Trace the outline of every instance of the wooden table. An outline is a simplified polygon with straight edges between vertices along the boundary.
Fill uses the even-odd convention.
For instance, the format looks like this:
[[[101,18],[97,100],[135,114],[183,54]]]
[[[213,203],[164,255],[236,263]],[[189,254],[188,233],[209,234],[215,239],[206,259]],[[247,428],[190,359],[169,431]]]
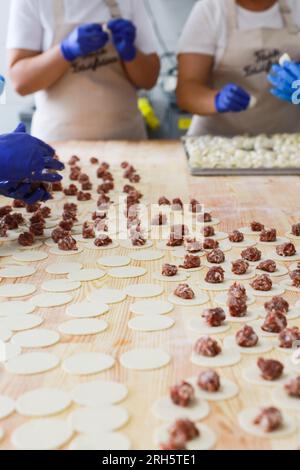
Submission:
[[[276,226],[282,235],[287,231],[292,223],[300,220],[299,190],[300,182],[298,177],[197,178],[189,176],[183,150],[179,142],[115,143],[70,142],[56,145],[58,153],[64,160],[75,154],[88,161],[89,157],[94,156],[118,165],[125,159],[133,163],[143,177],[143,190],[146,200],[155,204],[159,196],[180,197],[188,203],[189,197],[195,197],[212,210],[214,215],[221,219],[221,229],[227,231],[244,226],[255,218],[270,226]],[[169,387],[177,381],[197,374],[200,370],[191,364],[190,357],[192,346],[197,337],[187,329],[187,320],[193,315],[199,315],[201,308],[178,308],[171,314],[177,321],[172,329],[159,333],[137,333],[128,329],[127,324],[130,317],[129,306],[132,300],[127,301],[113,307],[106,318],[110,326],[107,332],[86,338],[62,336],[61,342],[56,346],[46,349],[56,353],[63,359],[78,351],[96,351],[109,353],[118,358],[121,353],[135,347],[162,347],[172,355],[172,361],[169,366],[153,372],[135,372],[126,370],[118,364],[108,372],[99,374],[96,378],[111,379],[125,383],[129,388],[129,396],[124,404],[130,412],[130,422],[122,431],[131,438],[133,449],[153,449],[153,431],[159,424],[151,412],[152,403],[168,392]],[[287,439],[272,441],[253,438],[242,432],[237,423],[237,412],[246,407],[271,403],[270,388],[249,385],[240,378],[242,369],[257,360],[257,356],[246,358],[237,366],[220,370],[221,375],[237,382],[241,388],[238,398],[212,405],[212,412],[205,422],[215,430],[218,435],[217,449],[294,449],[300,445],[299,435]],[[19,377],[8,374],[1,366],[0,373],[0,393],[16,398],[26,391],[42,386],[61,388],[68,391],[77,383],[95,379],[91,377],[84,379],[68,376],[60,367],[49,373],[28,377]],[[103,281],[87,283],[75,294],[75,302],[83,300],[92,289],[107,286],[122,288],[132,282],[107,279]],[[67,319],[64,307],[55,309],[40,309],[35,311],[45,319],[43,326],[55,329],[59,323]],[[11,449],[10,434],[15,428],[27,420],[15,414],[0,423],[0,427],[4,428],[7,437],[0,445],[0,449]],[[39,284],[45,280],[58,278],[45,273],[44,268],[48,263],[63,262],[64,258],[51,255],[45,262],[37,263],[38,273],[24,281]],[[71,261],[80,261],[87,267],[95,267],[95,252],[85,250],[84,254],[73,256]],[[162,261],[148,263],[131,263],[137,266],[146,265],[149,273],[138,282],[151,282],[151,273],[160,269]],[[295,294],[287,294],[286,298],[294,302],[298,300]],[[275,351],[268,357],[287,358]],[[121,248],[115,251],[120,254],[128,254],[127,250]],[[7,259],[1,259],[0,266],[7,264]],[[172,288],[167,286],[165,299]],[[172,260],[168,252],[164,260]],[[61,416],[67,418],[70,409]],[[299,320],[289,323],[300,325]],[[232,327],[233,333],[237,327]]]

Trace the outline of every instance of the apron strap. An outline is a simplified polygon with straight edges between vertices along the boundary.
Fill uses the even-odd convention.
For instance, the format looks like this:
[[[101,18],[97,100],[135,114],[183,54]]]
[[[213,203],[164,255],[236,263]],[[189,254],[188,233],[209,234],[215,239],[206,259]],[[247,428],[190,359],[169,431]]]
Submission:
[[[112,19],[117,19],[122,17],[122,15],[118,1],[119,0],[105,0],[105,2],[110,12]]]
[[[292,11],[288,4],[286,0],[279,0],[279,5],[281,14],[286,27],[288,29],[289,33],[294,35],[299,33],[299,28],[294,19]]]

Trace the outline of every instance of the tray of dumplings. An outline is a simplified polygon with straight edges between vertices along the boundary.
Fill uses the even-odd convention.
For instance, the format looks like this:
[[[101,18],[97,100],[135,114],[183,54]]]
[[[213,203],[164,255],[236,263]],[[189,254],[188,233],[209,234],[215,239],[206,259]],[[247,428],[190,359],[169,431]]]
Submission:
[[[183,138],[183,143],[187,157],[191,174],[195,176],[208,176],[273,175],[300,175],[300,134],[275,134],[271,136],[263,135],[259,135],[255,137],[244,136],[226,137],[208,135],[199,137],[187,137]]]

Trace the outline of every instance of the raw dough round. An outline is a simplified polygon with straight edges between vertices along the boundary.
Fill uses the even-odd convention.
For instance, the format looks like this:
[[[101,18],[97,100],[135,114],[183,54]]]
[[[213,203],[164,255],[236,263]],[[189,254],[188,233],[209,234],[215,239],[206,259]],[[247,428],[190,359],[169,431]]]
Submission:
[[[192,318],[189,322],[189,329],[201,335],[205,335],[212,336],[222,334],[226,332],[230,329],[230,324],[227,323],[229,322],[225,322],[219,327],[212,327],[207,324],[203,319],[199,317],[194,317],[196,318]]]
[[[83,248],[79,246],[78,245],[78,250],[74,251],[73,250],[69,251],[64,251],[59,249],[57,246],[50,248],[49,253],[54,255],[57,256],[65,256],[63,257],[75,255],[79,254],[83,252]]]
[[[191,306],[189,307],[199,306],[209,302],[209,298],[207,294],[200,291],[198,291],[198,292],[193,289],[195,293],[195,298],[190,300],[186,300],[178,297],[173,294],[172,294],[168,297],[168,301],[175,305],[182,306]]]
[[[127,369],[136,370],[150,370],[159,369],[166,366],[170,363],[171,359],[170,355],[164,351],[160,349],[144,349],[134,349],[122,354],[120,360],[121,365]]]
[[[69,417],[69,421],[74,431],[88,435],[96,435],[117,430],[125,426],[130,418],[126,409],[117,405],[107,405],[91,408],[84,408],[75,410]]]
[[[232,281],[243,281],[248,280],[253,278],[257,275],[254,269],[250,267],[245,275],[237,275],[233,273],[230,271],[226,271],[226,278]]]
[[[290,436],[292,434],[296,431],[296,424],[294,419],[288,415],[284,415],[284,422],[283,427],[275,431],[267,433],[260,429],[260,427],[253,424],[254,419],[260,414],[262,408],[248,408],[239,413],[238,417],[238,421],[241,428],[247,433],[253,436],[263,438],[278,439]]]
[[[262,242],[259,240],[258,239],[258,244],[262,246],[278,246],[285,243],[289,242],[289,240],[287,238],[283,237],[277,237],[277,240],[274,242]]]
[[[19,235],[17,232],[12,231],[8,231],[7,236],[8,237],[0,237],[0,242],[3,243],[8,243],[17,240]]]
[[[134,303],[130,307],[130,312],[136,315],[146,315],[144,316],[153,315],[164,315],[170,313],[174,310],[174,306],[168,302],[160,300],[143,300]]]
[[[99,333],[103,332],[109,327],[106,321],[95,319],[91,319],[78,319],[70,320],[60,324],[57,329],[63,334],[74,336],[82,336],[95,335]]]
[[[281,386],[274,389],[272,394],[272,398],[274,402],[278,407],[292,411],[299,412],[300,410],[300,399],[298,398],[289,396],[285,390],[283,386]]]
[[[81,283],[77,281],[77,282],[66,279],[60,279],[58,280],[52,280],[44,282],[41,286],[42,289],[47,292],[54,293],[62,293],[71,292],[80,289],[81,285]]]
[[[111,304],[115,304],[120,303],[125,300],[127,296],[125,292],[121,290],[115,289],[105,288],[101,288],[103,289],[98,289],[91,292],[88,296],[88,300],[91,302],[99,302],[104,303],[109,305]]]
[[[0,362],[6,362],[20,355],[22,351],[20,347],[10,342],[8,343],[4,343],[0,341],[1,353]]]
[[[255,385],[259,385],[267,387],[274,387],[280,384],[280,385],[284,384],[287,380],[288,376],[287,372],[284,371],[281,377],[278,379],[274,381],[268,381],[262,378],[261,372],[257,365],[254,366],[251,366],[245,369],[243,369],[242,374],[243,379],[247,382]]]
[[[0,325],[0,341],[3,342],[9,341],[12,335],[12,331],[5,326],[7,325],[1,324]]]
[[[249,239],[245,238],[244,241],[236,243],[228,241],[233,249],[246,248],[256,246],[258,242],[257,241],[253,239]]]
[[[43,318],[37,315],[29,314],[27,315],[11,315],[11,316],[4,319],[3,320],[3,321],[7,327],[8,328],[14,332],[18,332],[28,330],[35,328],[39,326],[44,322]]]
[[[287,262],[291,262],[300,261],[300,253],[296,253],[296,255],[292,256],[285,257],[281,256],[280,256],[276,253],[272,253],[271,257],[273,260],[286,263]]]
[[[12,258],[17,261],[24,262],[35,262],[44,260],[48,258],[48,254],[44,252],[40,251],[33,250],[31,251],[27,251],[15,253]]]
[[[36,291],[36,286],[32,284],[23,284],[19,283],[21,284],[7,284],[0,286],[0,297],[11,298],[16,298],[28,296],[32,294]]]
[[[177,275],[171,277],[165,276],[158,272],[153,273],[153,279],[158,281],[171,283],[169,282],[174,282],[178,283],[186,281],[190,276],[189,275],[187,272],[180,271]]]
[[[227,300],[228,294],[226,293],[221,293],[217,295],[214,300],[218,305],[223,306],[227,306]],[[256,303],[256,300],[254,296],[248,293],[248,297],[247,304],[248,306],[253,304]]]
[[[46,271],[48,274],[57,275],[63,275],[71,273],[74,271],[78,271],[78,270],[82,269],[82,264],[78,263],[57,263],[49,265],[46,267]]]
[[[118,248],[119,247],[119,243],[115,240],[109,245],[108,246],[98,247],[95,245],[93,240],[85,244],[85,249],[87,249],[99,251],[107,251]]]
[[[292,285],[292,280],[290,279],[286,279],[282,281],[281,280],[280,286],[281,284],[282,288],[290,292],[300,293],[300,288],[298,288]]]
[[[161,286],[153,284],[133,284],[135,285],[130,285],[128,286],[124,289],[127,295],[134,298],[150,298],[159,296],[163,294],[164,290]]]
[[[174,404],[169,396],[164,397],[159,399],[153,404],[152,411],[155,417],[159,420],[169,422],[173,422],[177,420],[186,418],[196,422],[205,419],[209,414],[211,410],[209,404],[205,400],[201,400],[197,397],[194,401],[190,406],[186,407],[179,406]]]
[[[105,272],[99,269],[81,269],[83,270],[74,271],[68,275],[68,279],[72,281],[77,281],[86,282],[93,281],[101,279],[106,276]]]
[[[83,451],[94,450],[98,451],[103,450],[107,450],[111,451],[118,450],[118,451],[123,450],[130,450],[131,444],[128,438],[124,435],[120,433],[104,433],[96,436],[94,435],[86,436],[88,435],[80,435],[74,440],[70,446],[70,450],[79,450]]]
[[[45,329],[37,329],[35,330],[22,332],[18,333],[12,338],[12,342],[17,345],[23,348],[44,348],[52,346],[58,343],[60,339],[60,335],[56,331]]]
[[[253,355],[257,354],[262,355],[260,354],[265,354],[271,352],[273,349],[273,345],[268,339],[264,338],[260,338],[258,343],[255,347],[245,348],[238,346],[236,342],[235,336],[227,336],[224,340],[224,347],[227,348],[237,349],[240,353],[249,355],[253,354]]]
[[[224,377],[221,377],[221,386],[219,392],[207,392],[201,389],[197,384],[198,379],[197,377],[193,377],[189,379],[188,378],[187,382],[193,385],[195,389],[195,393],[197,397],[201,400],[205,400],[215,402],[228,400],[233,398],[237,396],[239,392],[238,386],[233,382]]]
[[[152,261],[156,261],[161,259],[164,257],[164,253],[161,252],[156,250],[141,250],[131,254],[130,256],[132,260],[141,262],[146,261],[144,262]]]
[[[193,352],[191,358],[191,362],[196,365],[201,367],[216,368],[228,367],[237,364],[241,361],[241,355],[237,350],[233,350],[223,347],[221,352],[218,356],[214,357],[207,357],[197,354]]]
[[[140,250],[153,247],[153,243],[151,240],[147,240],[146,244],[143,246],[133,246],[131,240],[123,240],[120,242],[120,246],[123,248],[130,250]]]
[[[264,291],[258,291],[254,290],[250,285],[248,288],[249,293],[257,297],[269,297],[280,296],[284,294],[286,289],[279,285],[274,285],[273,283],[273,286],[271,290],[266,292]]]
[[[108,275],[114,278],[124,279],[137,278],[143,276],[148,272],[145,268],[133,267],[120,267],[118,268],[113,268],[108,271]]]
[[[202,450],[210,450],[214,448],[216,444],[217,439],[215,434],[213,430],[206,425],[202,424],[196,424],[200,434],[199,437],[188,442],[186,446],[187,450],[191,451]],[[160,446],[163,442],[164,443],[168,442],[169,438],[169,432],[168,434],[169,425],[165,425],[158,428],[155,432],[154,439],[156,446]]]
[[[36,271],[36,269],[32,267],[22,266],[10,266],[0,269],[0,278],[5,278],[9,279],[14,278],[23,278],[32,276]]]
[[[42,417],[51,416],[60,413],[68,408],[71,404],[71,400],[68,394],[61,390],[52,388],[39,388],[21,395],[16,402],[16,410],[20,415],[30,417]]]
[[[208,291],[217,292],[221,291],[225,291],[232,285],[232,281],[228,279],[223,282],[224,283],[218,284],[212,284],[208,283],[204,280],[200,280],[198,284],[201,289]]]
[[[246,227],[248,226],[244,227],[243,227],[239,229],[238,230],[245,235],[250,236],[254,236],[256,237],[260,235],[260,232],[256,232],[252,231],[251,227]]]
[[[264,321],[259,319],[260,320],[256,320],[251,323],[251,326],[257,330],[260,336],[270,338],[278,338],[278,333],[273,333],[262,330],[262,328]]]
[[[10,246],[1,246],[0,249],[0,258],[3,257],[7,257],[11,256],[15,253],[16,249]]]
[[[296,236],[289,232],[286,232],[285,235],[285,237],[291,240],[294,240],[299,241],[300,239],[300,237],[298,236]]]
[[[287,315],[285,315],[288,320],[292,320],[296,319],[300,317],[300,309],[299,309],[295,306],[296,307],[291,307],[288,312]],[[256,310],[258,313],[260,318],[264,318],[268,315],[267,314],[266,310],[262,307],[263,308],[257,308]]]
[[[146,315],[144,316],[138,316],[132,319],[128,323],[128,327],[133,330],[143,332],[152,332],[161,331],[169,329],[174,326],[175,322],[174,318],[167,317],[160,315]]]
[[[51,370],[55,368],[59,365],[60,361],[58,357],[53,354],[48,353],[44,352],[32,352],[30,353],[26,353],[8,361],[6,364],[7,371],[13,374],[20,375],[33,375],[43,373]]]
[[[109,308],[106,304],[98,302],[88,302],[84,302],[70,305],[66,308],[66,314],[74,318],[92,318],[100,316],[105,314],[109,312]]]
[[[73,300],[73,296],[69,294],[63,293],[55,293],[57,294],[51,293],[43,293],[45,294],[41,294],[34,296],[31,300],[31,301],[36,307],[41,308],[48,308],[57,307],[65,305],[69,303]]]
[[[285,267],[281,265],[278,265],[277,267],[277,271],[274,273],[266,273],[272,278],[274,278],[284,276],[287,274],[288,274],[288,269]],[[263,274],[264,272],[256,268],[256,274],[257,276]]]
[[[128,390],[126,386],[120,383],[108,381],[96,380],[98,381],[93,381],[76,385],[71,394],[72,398],[74,402],[81,406],[94,407],[106,405],[111,405],[119,403],[126,399],[128,394]]]
[[[6,396],[2,395],[0,395],[0,420],[4,419],[10,416],[15,410],[15,401],[10,398]]]
[[[35,306],[29,301],[9,301],[7,302],[0,302],[0,317],[7,317],[11,315],[20,315],[29,314],[35,311]]]
[[[257,319],[259,315],[259,314],[258,310],[253,308],[248,308],[246,316],[242,317],[234,317],[229,314],[229,311],[227,307],[226,306],[225,312],[226,310],[226,320],[230,323],[246,323],[251,322]]]
[[[15,430],[12,436],[12,443],[17,449],[24,450],[54,450],[59,449],[72,438],[73,433],[68,422],[58,419],[40,419],[27,422]]]
[[[100,258],[97,260],[97,264],[101,266],[114,268],[115,267],[122,267],[127,266],[131,263],[131,259],[129,257],[123,256],[107,256],[105,257]]]
[[[71,375],[86,376],[96,374],[109,369],[113,367],[115,363],[115,359],[111,356],[105,354],[99,353],[80,353],[69,357],[63,362],[62,367],[67,373]]]

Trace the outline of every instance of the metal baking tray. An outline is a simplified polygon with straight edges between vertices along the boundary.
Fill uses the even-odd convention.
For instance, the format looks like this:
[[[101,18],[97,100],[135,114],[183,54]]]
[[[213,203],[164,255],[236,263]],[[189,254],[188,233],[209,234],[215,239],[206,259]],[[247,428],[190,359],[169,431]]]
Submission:
[[[190,157],[189,152],[187,146],[187,139],[185,136],[182,141],[188,162],[189,169],[192,176],[300,176],[300,168],[260,168],[230,168],[206,168],[192,167],[190,164]]]

